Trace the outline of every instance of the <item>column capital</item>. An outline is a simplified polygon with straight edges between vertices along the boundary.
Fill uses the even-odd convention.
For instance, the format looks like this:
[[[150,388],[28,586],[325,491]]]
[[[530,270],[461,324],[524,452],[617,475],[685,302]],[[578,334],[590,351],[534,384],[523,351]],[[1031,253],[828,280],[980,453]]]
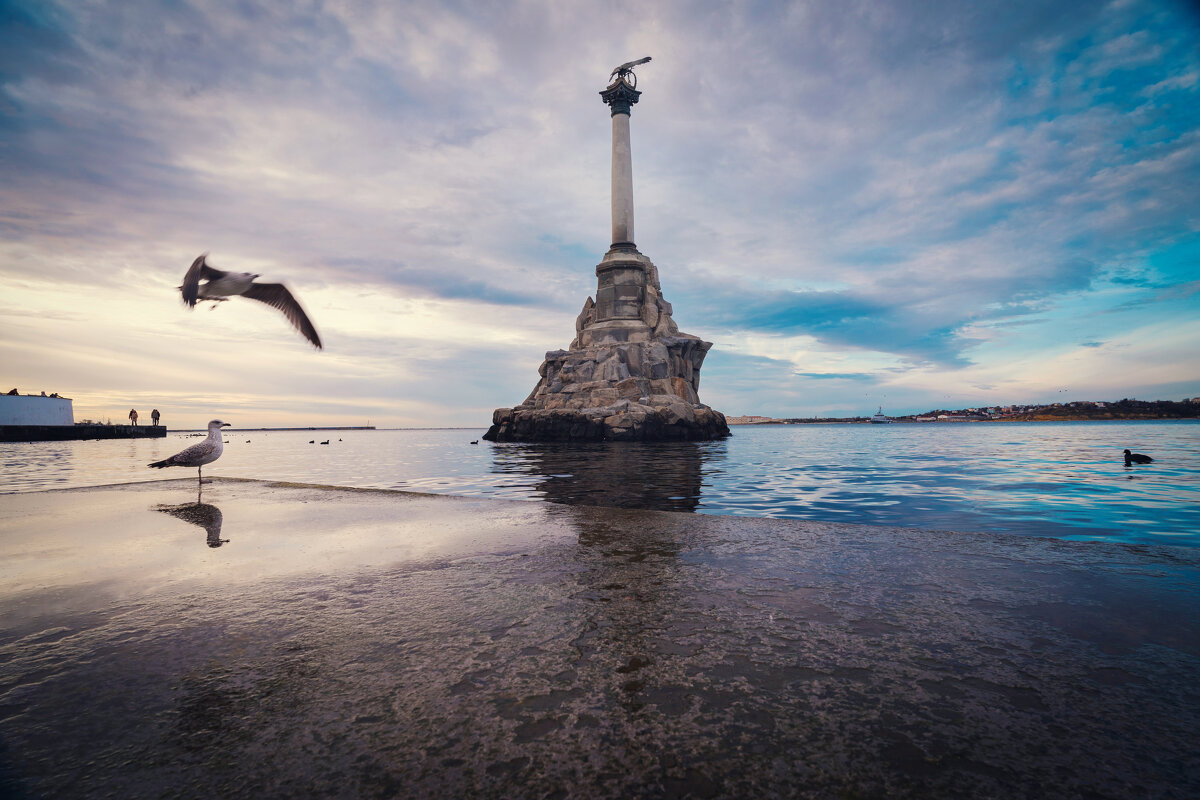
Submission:
[[[619,114],[631,115],[631,106],[637,103],[641,93],[637,90],[623,76],[618,78],[604,90],[600,92],[603,102],[610,106],[612,116]]]

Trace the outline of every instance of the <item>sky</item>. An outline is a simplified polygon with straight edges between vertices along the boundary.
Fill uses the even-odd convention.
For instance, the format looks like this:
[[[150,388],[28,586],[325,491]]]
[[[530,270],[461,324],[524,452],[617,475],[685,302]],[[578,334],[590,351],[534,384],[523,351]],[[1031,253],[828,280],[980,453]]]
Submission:
[[[610,238],[610,118],[599,96],[614,65],[647,55],[631,120],[637,247],[656,264],[680,329],[714,343],[701,373],[700,400],[729,415],[847,416],[1073,400],[1180,399],[1200,393],[1200,7],[1184,0],[913,2],[374,2],[0,1],[0,388],[73,397],[76,419],[124,421],[129,409],[160,409],[169,428],[198,428],[217,417],[241,427],[309,425],[487,426],[494,408],[518,405],[534,387],[545,351],[566,348]],[[200,252],[215,266],[288,284],[310,315],[326,347],[317,352],[273,309],[241,298],[188,311],[175,288]]]

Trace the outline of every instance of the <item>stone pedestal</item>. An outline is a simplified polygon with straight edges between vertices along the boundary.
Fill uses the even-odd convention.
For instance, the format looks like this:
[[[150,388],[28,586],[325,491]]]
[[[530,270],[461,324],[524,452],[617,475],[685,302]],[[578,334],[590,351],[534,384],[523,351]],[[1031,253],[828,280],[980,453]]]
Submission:
[[[595,301],[589,296],[576,322],[576,335],[568,350],[549,351],[539,370],[540,381],[520,407],[497,409],[484,439],[495,441],[631,441],[706,440],[730,436],[724,415],[699,402],[699,371],[711,343],[680,331],[672,318],[672,307],[663,297],[657,269],[634,245],[633,189],[629,126],[630,109],[641,94],[621,75],[600,96],[610,107],[613,121],[612,176],[612,246],[596,268],[597,286]]]
[[[576,336],[568,349],[548,352],[539,370],[540,379],[529,397],[518,407],[496,409],[492,426],[483,438],[494,441],[636,441],[709,440],[730,435],[724,415],[701,403],[698,395],[701,366],[712,343],[679,331],[672,317],[672,306],[663,298],[656,269],[650,260],[630,246],[611,250],[596,269],[598,284],[595,302],[589,296],[576,321]]]

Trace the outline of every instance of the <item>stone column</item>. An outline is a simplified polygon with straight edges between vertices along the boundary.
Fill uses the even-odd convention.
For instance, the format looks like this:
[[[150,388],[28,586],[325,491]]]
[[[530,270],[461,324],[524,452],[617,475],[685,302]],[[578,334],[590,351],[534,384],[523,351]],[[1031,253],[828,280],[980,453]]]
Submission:
[[[632,170],[630,140],[630,114],[617,112],[612,113],[612,197],[612,243],[634,243],[634,216]]]
[[[568,350],[548,351],[540,368],[538,384],[520,406],[497,409],[484,439],[491,441],[629,441],[712,440],[730,435],[725,416],[698,401],[699,373],[710,343],[680,331],[672,318],[672,307],[663,297],[656,266],[635,245],[629,110],[639,97],[632,68],[651,59],[647,58],[618,66],[608,87],[599,94],[612,111],[612,244],[596,268],[597,284],[595,299],[588,297],[576,321],[576,335]]]
[[[612,119],[612,166],[611,170],[612,186],[612,243],[614,245],[634,245],[634,216],[632,170],[630,139],[630,122],[631,106],[638,101],[640,94],[622,76],[601,93],[603,101],[610,106]]]

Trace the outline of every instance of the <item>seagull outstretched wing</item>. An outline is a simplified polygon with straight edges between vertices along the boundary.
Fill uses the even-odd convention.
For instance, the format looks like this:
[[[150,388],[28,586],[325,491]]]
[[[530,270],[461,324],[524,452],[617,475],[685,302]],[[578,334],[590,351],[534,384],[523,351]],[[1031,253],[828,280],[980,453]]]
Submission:
[[[203,253],[195,260],[187,272],[180,287],[182,294],[183,302],[190,307],[194,307],[198,301],[199,287],[200,280],[214,280],[224,276],[226,272],[208,266],[206,262],[207,253]]]
[[[303,309],[288,289],[282,284],[253,283],[245,292],[243,296],[260,301],[281,311],[296,328],[318,349],[323,348],[320,339],[313,325]]]

